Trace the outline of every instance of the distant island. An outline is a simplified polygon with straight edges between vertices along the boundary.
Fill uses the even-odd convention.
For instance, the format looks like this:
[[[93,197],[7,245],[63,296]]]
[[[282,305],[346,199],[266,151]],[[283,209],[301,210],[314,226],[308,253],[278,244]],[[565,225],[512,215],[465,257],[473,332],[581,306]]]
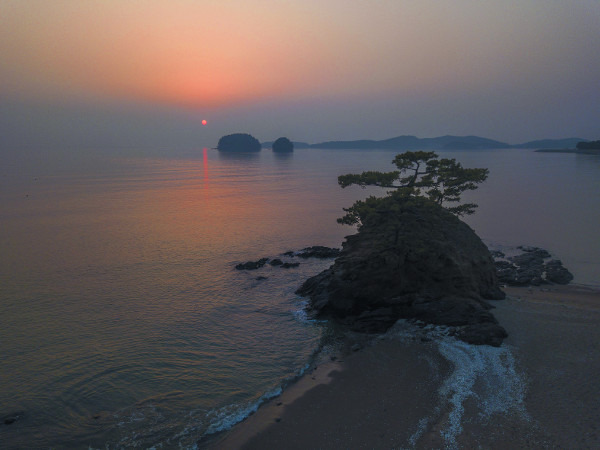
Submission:
[[[600,140],[595,141],[582,141],[577,143],[574,148],[543,148],[536,150],[536,152],[549,153],[570,153],[585,154],[600,155]]]
[[[363,150],[378,149],[384,149],[410,151],[415,150],[490,149],[524,148],[531,149],[556,149],[573,148],[580,143],[588,143],[585,139],[577,138],[555,139],[547,139],[530,141],[520,144],[512,145],[504,142],[477,136],[457,136],[449,135],[431,138],[420,138],[410,135],[403,135],[397,137],[381,140],[365,140],[329,141],[312,144],[294,141],[294,148],[347,149],[359,149]],[[262,142],[262,147],[269,148],[273,145],[273,141]]]
[[[578,138],[567,138],[565,139],[548,139],[538,140],[527,142],[517,146],[512,146],[515,147],[523,148],[540,149],[549,149],[570,148],[574,148],[578,143],[582,142],[586,142],[586,140]]]
[[[304,142],[294,141],[290,141],[292,144],[294,149],[304,149],[311,148],[311,144]],[[266,141],[261,143],[262,148],[272,148],[275,143],[275,141]]]
[[[294,146],[294,145],[288,138],[284,137],[279,137],[272,145],[272,151],[275,152],[286,153],[293,152]]]
[[[259,141],[250,134],[242,133],[237,133],[220,137],[217,147],[218,151],[231,152],[256,152],[261,150],[261,145]]]

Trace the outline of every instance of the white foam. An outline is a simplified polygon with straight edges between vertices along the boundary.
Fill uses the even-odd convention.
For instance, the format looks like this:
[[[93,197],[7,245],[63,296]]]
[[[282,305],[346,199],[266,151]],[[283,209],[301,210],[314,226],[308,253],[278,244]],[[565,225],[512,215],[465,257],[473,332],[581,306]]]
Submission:
[[[523,403],[527,385],[515,369],[514,358],[508,347],[475,346],[450,338],[445,338],[438,341],[439,352],[454,365],[454,370],[444,382],[439,391],[442,402],[449,403],[451,408],[446,426],[441,432],[447,448],[457,448],[456,439],[462,431],[462,422],[464,411],[464,402],[469,398],[473,398],[477,402],[480,418],[484,420],[493,414],[498,413],[516,412],[524,419],[529,419]],[[479,380],[478,393],[474,392],[475,382]]]
[[[458,340],[450,335],[451,327],[428,325],[414,321],[400,320],[381,338],[386,339],[397,339],[409,342],[421,337],[427,337],[437,344],[439,351],[453,366],[453,370],[443,383],[438,392],[440,401],[432,415],[420,419],[416,430],[408,441],[412,447],[416,447],[419,439],[427,430],[433,419],[449,408],[450,412],[444,427],[440,432],[447,448],[458,448],[457,438],[462,431],[462,423],[464,412],[464,402],[470,398],[476,401],[478,412],[478,419],[485,423],[493,414],[510,412],[524,420],[529,420],[524,401],[526,390],[526,382],[516,369],[514,356],[508,346],[497,347],[472,345]]]
[[[300,307],[297,309],[292,310],[292,313],[295,319],[301,322],[311,322],[311,320],[308,315],[306,309],[308,305],[308,300],[299,297],[299,299],[300,299],[298,303]]]
[[[409,438],[409,442],[412,447],[416,447],[418,439],[419,439],[426,430],[428,426],[430,421],[430,417],[425,417],[420,419],[417,428],[416,432]]]
[[[324,323],[328,321],[325,319],[316,319],[311,317],[307,311],[307,308],[309,304],[308,300],[302,297],[297,297],[297,302],[301,308],[296,308],[291,311],[295,319],[300,322],[309,323]]]
[[[283,388],[279,387],[264,394],[256,401],[245,406],[241,407],[238,405],[229,405],[210,412],[206,415],[211,417],[210,424],[204,435],[210,435],[218,432],[227,430],[256,412],[261,404],[268,400],[280,396]]]

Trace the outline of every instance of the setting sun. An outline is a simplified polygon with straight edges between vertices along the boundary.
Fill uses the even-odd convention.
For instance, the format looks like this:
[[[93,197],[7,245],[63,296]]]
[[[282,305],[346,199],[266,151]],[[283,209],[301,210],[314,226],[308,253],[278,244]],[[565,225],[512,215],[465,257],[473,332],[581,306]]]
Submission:
[[[202,125],[207,125],[207,120],[203,119],[201,122]]]

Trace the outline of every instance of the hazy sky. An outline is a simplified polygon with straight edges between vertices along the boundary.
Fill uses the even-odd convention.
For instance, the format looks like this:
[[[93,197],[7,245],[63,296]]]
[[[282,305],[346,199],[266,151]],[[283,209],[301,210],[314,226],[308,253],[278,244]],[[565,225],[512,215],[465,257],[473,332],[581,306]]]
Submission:
[[[541,138],[578,137],[600,139],[600,0],[591,0],[167,0],[0,0],[0,144],[4,147],[42,143],[96,146],[213,146],[222,134],[247,131],[263,141],[283,136],[313,142],[336,139],[386,138],[404,134],[431,137],[446,134],[474,134],[514,143]]]

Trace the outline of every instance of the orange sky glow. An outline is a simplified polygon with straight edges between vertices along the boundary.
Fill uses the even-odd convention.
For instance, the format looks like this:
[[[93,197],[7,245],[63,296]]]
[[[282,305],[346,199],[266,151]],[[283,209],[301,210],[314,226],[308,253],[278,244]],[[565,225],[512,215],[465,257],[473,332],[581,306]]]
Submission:
[[[411,106],[415,125],[405,132],[415,133],[428,128],[416,125],[439,118],[426,116],[433,104],[445,109],[457,104],[466,109],[461,123],[456,112],[443,122],[449,131],[467,127],[469,116],[481,102],[497,117],[505,117],[511,98],[513,107],[540,110],[555,96],[556,105],[564,105],[567,98],[590,98],[589,91],[600,76],[596,45],[600,38],[600,4],[595,0],[584,0],[574,3],[555,0],[505,1],[445,0],[350,2],[343,0],[316,1],[256,0],[149,0],[145,1],[97,0],[0,0],[0,95],[19,98],[61,100],[76,99],[138,101],[206,112],[270,103],[289,109],[294,102],[320,104],[312,114],[331,109],[330,117],[336,115],[335,105],[354,100],[355,107],[382,108],[381,102],[398,101],[381,116],[388,125],[373,128],[364,137],[399,134],[391,126],[404,118],[401,113]],[[340,120],[360,120],[347,116],[348,106],[341,106]],[[389,119],[390,113],[400,116],[395,123]],[[304,110],[287,119],[291,124]]]
[[[8,15],[3,19],[5,66],[11,65],[13,84],[21,83],[21,88],[33,90],[39,95],[90,90],[103,95],[129,97],[201,107],[220,105],[283,94],[292,95],[328,82],[328,75],[321,73],[318,81],[314,75],[339,51],[335,26],[314,30],[322,20],[283,1],[278,9],[268,2],[126,2],[104,1],[75,2],[69,1],[33,2],[8,2]]]

